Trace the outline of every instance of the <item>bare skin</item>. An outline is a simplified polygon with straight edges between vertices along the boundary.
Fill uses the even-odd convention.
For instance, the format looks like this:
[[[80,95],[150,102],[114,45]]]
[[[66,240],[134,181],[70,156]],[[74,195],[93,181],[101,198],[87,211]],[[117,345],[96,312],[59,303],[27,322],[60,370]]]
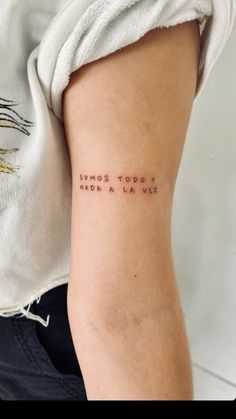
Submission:
[[[155,29],[147,34],[139,41],[95,62],[89,64],[72,74],[70,82],[64,94],[64,124],[71,158],[73,185],[71,241],[71,261],[68,298],[68,310],[73,340],[85,382],[88,399],[119,400],[166,400],[193,399],[191,365],[182,311],[177,288],[171,248],[171,218],[173,194],[196,87],[200,44],[198,24],[194,21],[166,29]]]

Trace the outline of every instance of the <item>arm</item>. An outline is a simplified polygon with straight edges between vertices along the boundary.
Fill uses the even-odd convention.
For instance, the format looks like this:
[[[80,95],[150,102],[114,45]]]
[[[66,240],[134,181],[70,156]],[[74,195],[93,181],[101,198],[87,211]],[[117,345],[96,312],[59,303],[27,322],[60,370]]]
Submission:
[[[73,192],[72,199],[71,264],[68,297],[68,308],[73,340],[84,377],[88,399],[192,399],[191,368],[182,312],[176,284],[171,251],[171,212],[174,187],[182,152],[196,86],[199,51],[199,35],[197,22],[189,22],[172,28],[152,31],[139,41],[113,54],[85,66],[73,74],[64,95],[64,119],[72,166]]]

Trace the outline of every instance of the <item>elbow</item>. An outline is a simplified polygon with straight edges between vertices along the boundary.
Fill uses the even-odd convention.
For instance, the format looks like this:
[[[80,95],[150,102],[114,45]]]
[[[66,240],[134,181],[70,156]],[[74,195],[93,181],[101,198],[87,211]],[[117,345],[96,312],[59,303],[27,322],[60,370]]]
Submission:
[[[86,302],[83,298],[77,299],[73,293],[68,300],[68,309],[71,329],[77,355],[89,389],[94,381],[94,376],[102,371],[103,378],[108,384],[106,388],[106,398],[110,393],[111,383],[116,389],[116,376],[121,376],[119,386],[122,390],[122,394],[128,395],[133,399],[138,398],[171,400],[175,399],[192,400],[192,389],[191,366],[181,309],[173,296],[166,300],[152,305],[151,299],[140,302],[137,298],[126,300],[106,295],[98,304],[99,299]],[[144,391],[143,386],[144,380],[146,386]]]
[[[138,299],[134,289],[133,291],[134,298],[127,298],[121,293],[116,293],[104,295],[89,299],[82,296],[79,297],[69,291],[68,296],[68,309],[69,319],[72,331],[75,330],[77,334],[88,334],[103,338],[114,339],[124,339],[128,342],[130,336],[134,339],[152,332],[153,331],[162,328],[165,323],[179,324],[182,319],[182,312],[176,296],[170,295],[154,302],[149,299]]]

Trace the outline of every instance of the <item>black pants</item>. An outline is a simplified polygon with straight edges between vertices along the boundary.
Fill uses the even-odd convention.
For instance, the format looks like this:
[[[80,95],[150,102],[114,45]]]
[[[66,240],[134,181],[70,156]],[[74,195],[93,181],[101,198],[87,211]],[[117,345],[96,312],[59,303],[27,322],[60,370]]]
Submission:
[[[38,304],[34,303],[30,310],[34,313],[44,318],[50,313],[50,319],[49,326],[46,328],[39,323],[32,320],[17,316],[10,318],[4,318],[0,317],[0,400],[86,400],[86,395],[83,381],[81,373],[74,349],[70,332],[67,314],[66,300],[67,286],[63,285],[50,291],[43,296]]]

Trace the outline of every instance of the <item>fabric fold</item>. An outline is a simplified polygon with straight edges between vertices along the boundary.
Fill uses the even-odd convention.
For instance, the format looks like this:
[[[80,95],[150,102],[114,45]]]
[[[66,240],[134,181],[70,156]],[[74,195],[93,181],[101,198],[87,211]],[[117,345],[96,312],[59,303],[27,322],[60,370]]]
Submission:
[[[137,41],[149,31],[158,27],[170,27],[190,20],[198,19],[200,25],[201,41],[201,53],[199,65],[199,73],[196,93],[196,97],[202,90],[209,75],[220,55],[229,37],[232,28],[235,15],[235,0],[118,0],[98,0],[94,1],[88,0],[71,0],[66,6],[53,20],[40,45],[37,67],[40,82],[49,106],[58,118],[63,122],[62,109],[62,94],[69,82],[70,74],[86,64],[108,55],[117,50]]]

